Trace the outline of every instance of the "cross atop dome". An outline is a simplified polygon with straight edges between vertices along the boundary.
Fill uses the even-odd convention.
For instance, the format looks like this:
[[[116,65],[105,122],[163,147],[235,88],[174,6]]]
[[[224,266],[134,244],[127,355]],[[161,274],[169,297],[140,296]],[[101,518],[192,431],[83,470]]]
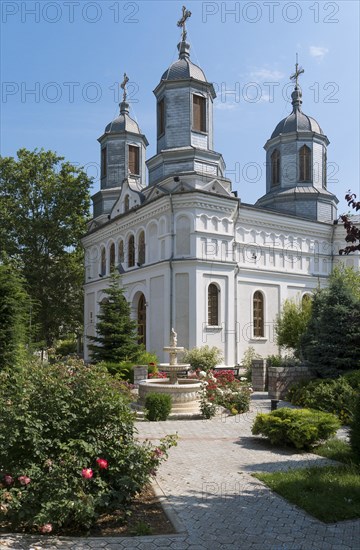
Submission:
[[[304,69],[298,65],[298,55],[296,52],[296,57],[295,72],[294,74],[290,76],[290,80],[295,80],[295,86],[297,89],[298,85],[298,78],[300,75],[300,74],[304,73]]]
[[[182,27],[182,42],[185,42],[187,37],[186,24],[187,19],[191,17],[191,11],[187,10],[185,6],[183,6],[182,9],[182,18],[177,22],[177,26],[180,27]]]
[[[122,82],[120,85],[120,86],[123,91],[123,102],[126,102],[127,93],[126,86],[129,80],[129,79],[126,73],[124,73],[124,77]]]

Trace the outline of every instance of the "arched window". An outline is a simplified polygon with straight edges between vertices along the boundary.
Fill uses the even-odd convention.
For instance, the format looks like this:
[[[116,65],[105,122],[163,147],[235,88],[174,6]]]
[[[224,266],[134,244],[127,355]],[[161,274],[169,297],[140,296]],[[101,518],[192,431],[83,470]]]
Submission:
[[[264,337],[264,299],[263,294],[259,291],[255,291],[253,298],[253,317],[254,333],[254,337]]]
[[[115,245],[113,242],[110,247],[110,272],[113,272],[115,268]]]
[[[128,267],[134,267],[135,263],[135,242],[134,237],[132,234],[129,238],[128,243]]]
[[[124,263],[124,244],[123,240],[120,240],[118,246],[118,262],[120,263]]]
[[[278,149],[275,149],[271,155],[271,185],[274,186],[279,184],[280,182],[280,154]]]
[[[142,293],[139,298],[137,310],[137,315],[138,335],[138,343],[146,346],[146,302],[145,297]]]
[[[311,152],[310,148],[303,144],[299,151],[299,181],[304,182],[311,182]]]
[[[102,247],[101,250],[100,270],[100,276],[102,276],[106,275],[106,252],[105,247]]]
[[[144,264],[145,262],[145,235],[144,231],[141,231],[138,238],[138,265],[140,266]]]
[[[129,195],[126,195],[124,201],[124,212],[128,212],[130,207],[130,202]]]
[[[219,297],[220,291],[216,284],[211,283],[208,288],[208,325],[213,326],[219,326]]]

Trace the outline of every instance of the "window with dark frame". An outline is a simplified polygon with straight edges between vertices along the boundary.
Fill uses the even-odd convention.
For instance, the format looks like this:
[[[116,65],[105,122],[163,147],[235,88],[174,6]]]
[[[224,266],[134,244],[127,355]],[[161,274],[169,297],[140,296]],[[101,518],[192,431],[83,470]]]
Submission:
[[[132,234],[129,238],[128,243],[128,267],[134,267],[135,263],[135,242],[134,237]]]
[[[139,147],[130,145],[129,146],[128,153],[129,151],[128,160],[128,164],[129,172],[132,174],[138,175],[139,173]]]
[[[107,175],[107,152],[106,147],[105,147],[101,149],[101,176],[104,177]]]
[[[204,97],[194,94],[193,95],[193,117],[192,126],[193,130],[201,132],[206,132],[206,100]]]
[[[138,244],[138,263],[140,266],[144,264],[145,262],[145,235],[144,231],[141,231],[140,235],[139,233]]]
[[[158,102],[157,106],[158,110],[157,109],[158,119],[158,131],[157,135],[160,136],[165,132],[165,102],[164,98]]]
[[[102,276],[106,275],[106,251],[104,247],[101,250],[101,260],[100,271],[100,275]]]
[[[310,148],[303,144],[299,151],[299,181],[304,182],[311,182],[311,152]]]
[[[271,155],[271,182],[272,186],[278,185],[280,182],[280,154],[278,150],[279,149],[275,149]]]
[[[255,291],[253,298],[253,317],[254,333],[254,337],[264,337],[264,299],[263,294],[259,291]]]
[[[113,242],[110,247],[110,272],[113,272],[115,269],[115,245]]]
[[[208,288],[208,325],[213,326],[219,326],[219,290],[216,284],[211,283]]]
[[[118,259],[119,263],[124,263],[124,243],[122,239],[119,243],[118,248]]]

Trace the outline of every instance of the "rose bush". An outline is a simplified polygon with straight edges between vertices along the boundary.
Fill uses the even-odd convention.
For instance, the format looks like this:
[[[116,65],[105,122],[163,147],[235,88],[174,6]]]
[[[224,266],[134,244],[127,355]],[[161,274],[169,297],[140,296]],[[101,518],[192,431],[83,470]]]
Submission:
[[[127,509],[132,498],[156,473],[157,467],[167,456],[168,449],[176,442],[173,436],[166,437],[155,449],[149,442],[140,445],[134,438],[134,416],[129,407],[129,390],[122,382],[113,378],[105,368],[97,366],[88,367],[79,361],[73,361],[66,364],[46,365],[32,363],[0,373],[0,505],[3,519],[15,530],[36,531],[42,533],[59,533],[69,528],[73,531],[88,530],[102,511],[110,512],[119,509]]]
[[[206,373],[202,371],[197,371],[196,376],[203,382],[203,387],[200,397],[200,406],[202,414],[206,418],[210,418],[216,414],[217,405],[226,408],[232,414],[244,413],[249,410],[252,389],[248,382],[245,378],[236,379],[232,370],[217,371],[209,371]]]

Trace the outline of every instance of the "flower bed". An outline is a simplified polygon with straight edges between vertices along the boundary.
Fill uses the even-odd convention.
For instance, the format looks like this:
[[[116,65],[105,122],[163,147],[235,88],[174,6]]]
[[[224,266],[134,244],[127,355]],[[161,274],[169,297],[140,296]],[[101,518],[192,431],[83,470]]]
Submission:
[[[253,390],[244,376],[240,380],[236,379],[233,370],[224,370],[219,372],[209,371],[196,371],[195,376],[203,382],[203,389],[201,395],[201,409],[202,413],[205,418],[211,418],[216,412],[217,406],[221,406],[228,410],[231,414],[243,413],[249,411],[250,401],[250,396]]]

